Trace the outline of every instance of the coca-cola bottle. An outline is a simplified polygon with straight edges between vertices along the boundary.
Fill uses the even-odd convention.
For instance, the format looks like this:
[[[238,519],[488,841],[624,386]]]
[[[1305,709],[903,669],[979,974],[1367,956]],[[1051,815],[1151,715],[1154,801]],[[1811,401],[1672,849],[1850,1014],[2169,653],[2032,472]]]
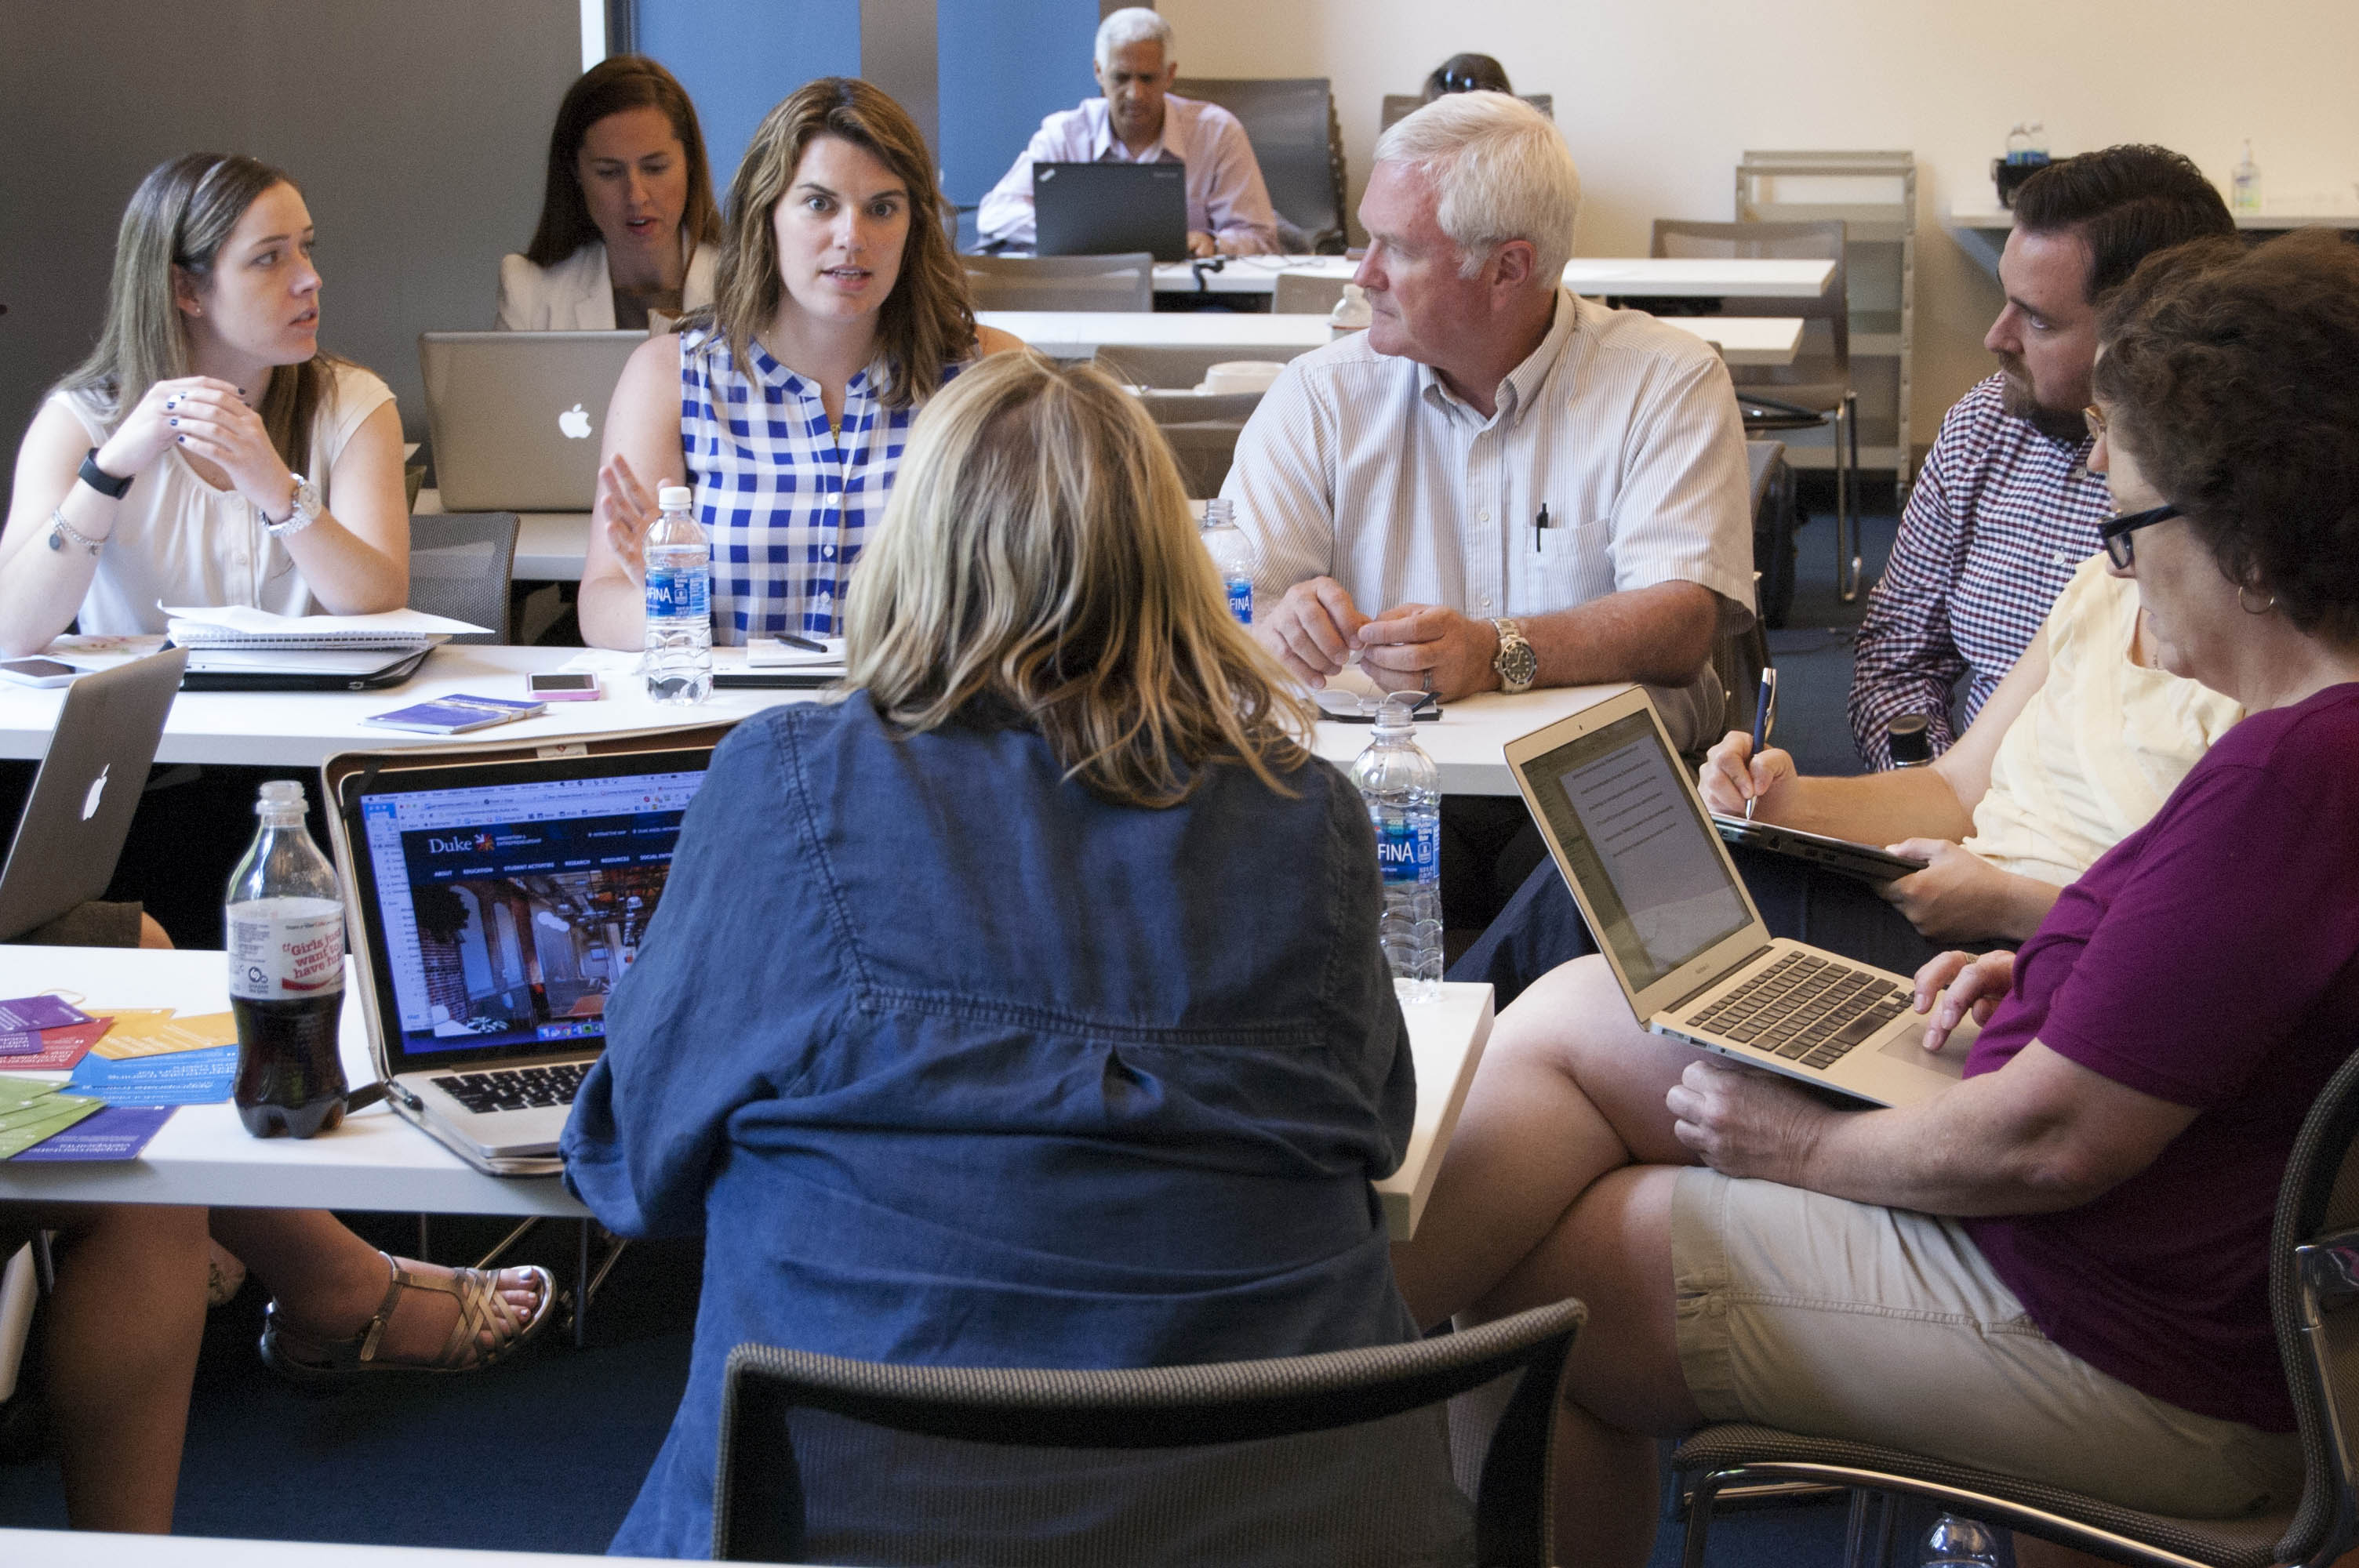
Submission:
[[[343,908],[334,871],[307,832],[303,785],[293,780],[274,780],[262,784],[255,810],[261,821],[255,838],[230,880],[224,904],[231,997],[240,1049],[234,1098],[245,1126],[253,1135],[306,1138],[341,1124],[348,1088],[338,1053],[344,950]]]

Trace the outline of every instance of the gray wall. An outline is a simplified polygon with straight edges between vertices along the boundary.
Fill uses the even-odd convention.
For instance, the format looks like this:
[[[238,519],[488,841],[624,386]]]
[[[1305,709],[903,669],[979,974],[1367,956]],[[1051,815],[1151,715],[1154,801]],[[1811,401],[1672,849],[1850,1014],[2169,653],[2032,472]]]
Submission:
[[[491,326],[500,254],[524,248],[538,212],[546,140],[559,98],[581,69],[580,3],[564,0],[0,0],[0,449],[12,453],[43,388],[86,352],[100,323],[115,228],[131,190],[151,167],[190,150],[244,151],[286,169],[301,184],[319,232],[324,347],[373,368],[394,386],[410,438],[425,434],[415,339],[422,330]]]

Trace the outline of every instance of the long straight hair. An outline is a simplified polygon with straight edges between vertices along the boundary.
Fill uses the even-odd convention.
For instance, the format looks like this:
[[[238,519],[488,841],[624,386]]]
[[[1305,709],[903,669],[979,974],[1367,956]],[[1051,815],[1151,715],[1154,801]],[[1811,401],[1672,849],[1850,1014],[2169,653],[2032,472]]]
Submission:
[[[1268,656],[1235,622],[1190,518],[1183,484],[1163,439],[1139,404],[1089,365],[1062,368],[1029,351],[997,353],[962,372],[917,419],[881,524],[853,571],[847,608],[847,688],[863,688],[880,716],[907,733],[930,730],[966,714],[1036,729],[1071,777],[1104,800],[1149,808],[1179,805],[1202,784],[1212,765],[1242,764],[1271,790],[1290,793],[1280,777],[1307,762],[1312,714]]]
[[[968,358],[978,339],[964,275],[941,223],[943,202],[924,138],[905,109],[882,90],[857,79],[832,77],[812,81],[776,106],[758,127],[733,180],[711,319],[728,342],[739,369],[751,376],[750,343],[775,319],[785,296],[773,217],[810,141],[822,135],[838,136],[875,156],[902,182],[909,200],[909,222],[896,284],[878,312],[878,340],[890,377],[882,400],[896,408],[924,402],[940,385],[944,365]]]
[[[563,261],[587,243],[603,238],[589,212],[578,169],[578,155],[592,125],[614,114],[651,106],[664,113],[684,151],[689,186],[681,226],[699,246],[718,243],[723,229],[699,119],[686,90],[664,66],[644,55],[620,55],[603,60],[574,81],[562,100],[549,145],[543,204],[533,238],[524,254],[543,268]]]
[[[103,326],[91,355],[56,385],[94,406],[103,427],[111,431],[158,381],[192,374],[186,322],[176,302],[175,268],[201,289],[211,283],[220,251],[254,200],[277,185],[295,185],[285,173],[243,155],[197,153],[173,160],[152,170],[135,190],[119,226]],[[313,418],[332,394],[334,360],[323,352],[299,364],[275,366],[255,409],[282,460],[297,472],[309,473]]]

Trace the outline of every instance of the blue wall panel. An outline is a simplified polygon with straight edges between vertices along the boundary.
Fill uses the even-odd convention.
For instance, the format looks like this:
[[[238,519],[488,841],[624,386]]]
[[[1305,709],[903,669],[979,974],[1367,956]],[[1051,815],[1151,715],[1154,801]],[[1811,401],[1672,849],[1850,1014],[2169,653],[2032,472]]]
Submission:
[[[947,190],[953,202],[973,204],[1004,175],[1047,114],[1098,93],[1091,70],[1091,48],[1099,20],[1098,0],[940,0],[937,20],[941,157]]]
[[[818,76],[861,74],[859,0],[637,0],[635,23],[639,49],[660,61],[681,80],[697,106],[712,166],[717,196],[725,205],[729,182],[750,138],[767,111],[802,83]]]

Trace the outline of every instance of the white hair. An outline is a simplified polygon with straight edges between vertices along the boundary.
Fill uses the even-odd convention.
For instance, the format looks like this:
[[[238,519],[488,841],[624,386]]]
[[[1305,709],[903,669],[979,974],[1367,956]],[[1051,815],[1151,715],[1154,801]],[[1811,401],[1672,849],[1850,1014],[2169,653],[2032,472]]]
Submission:
[[[1110,67],[1114,50],[1134,43],[1151,41],[1160,45],[1165,67],[1170,65],[1175,54],[1173,31],[1168,20],[1152,9],[1140,5],[1118,9],[1104,17],[1095,35],[1094,60],[1101,69]]]
[[[1555,287],[1571,255],[1581,196],[1578,169],[1554,122],[1517,97],[1492,92],[1448,94],[1404,117],[1380,136],[1374,161],[1403,164],[1422,175],[1438,191],[1437,223],[1462,253],[1461,276],[1472,278],[1501,243],[1523,239],[1534,247],[1536,277]]]

